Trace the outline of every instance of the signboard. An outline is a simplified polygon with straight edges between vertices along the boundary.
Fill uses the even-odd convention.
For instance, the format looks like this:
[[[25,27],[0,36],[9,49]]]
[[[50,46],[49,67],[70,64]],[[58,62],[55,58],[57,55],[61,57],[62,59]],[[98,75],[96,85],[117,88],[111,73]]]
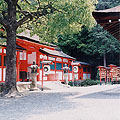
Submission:
[[[49,60],[55,61],[55,58],[53,57],[48,57]]]
[[[63,62],[68,62],[68,60],[67,59],[63,59]]]
[[[58,57],[57,56],[56,61],[60,61],[61,63],[62,59]]]

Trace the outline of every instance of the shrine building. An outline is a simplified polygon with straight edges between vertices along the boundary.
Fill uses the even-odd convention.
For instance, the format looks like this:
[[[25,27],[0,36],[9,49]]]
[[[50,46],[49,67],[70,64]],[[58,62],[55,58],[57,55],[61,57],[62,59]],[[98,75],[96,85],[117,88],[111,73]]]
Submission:
[[[32,65],[32,64],[34,60],[39,67],[38,71],[37,81],[59,81],[64,82],[64,73],[63,68],[65,65],[65,64],[69,67],[68,74],[68,81],[77,80],[83,80],[89,78],[90,80],[91,76],[91,65],[89,64],[88,63],[75,61],[76,59],[66,54],[60,49],[55,45],[47,43],[41,43],[38,41],[32,38],[23,36],[17,36],[16,43],[16,72],[17,76],[16,81],[30,81],[30,72],[29,66]],[[6,46],[4,45],[2,45],[0,49],[0,82],[4,82],[5,81],[6,63],[5,65],[6,57]],[[45,69],[46,68],[48,69]]]

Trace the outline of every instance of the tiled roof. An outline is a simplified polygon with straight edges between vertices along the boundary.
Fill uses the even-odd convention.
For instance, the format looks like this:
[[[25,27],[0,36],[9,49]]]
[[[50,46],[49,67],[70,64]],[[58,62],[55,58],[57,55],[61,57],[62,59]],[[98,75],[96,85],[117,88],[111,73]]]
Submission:
[[[108,9],[95,11],[96,12],[107,12],[105,13],[110,12],[120,12],[120,5],[115,7]]]
[[[74,63],[80,63],[82,65],[91,65],[91,64],[84,62],[78,61],[74,61]]]
[[[97,23],[99,24],[112,35],[117,39],[120,40],[120,5],[109,9],[95,11],[92,13],[94,18],[95,18]]]
[[[45,48],[44,49],[40,49],[40,52],[51,55],[53,55],[66,58],[75,59],[75,58],[70,56],[66,54],[62,51],[58,50],[52,50]]]

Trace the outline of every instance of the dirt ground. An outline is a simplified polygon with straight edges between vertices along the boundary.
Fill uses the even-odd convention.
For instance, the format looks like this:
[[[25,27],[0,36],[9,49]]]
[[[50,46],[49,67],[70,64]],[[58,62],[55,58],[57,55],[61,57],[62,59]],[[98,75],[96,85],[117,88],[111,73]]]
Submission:
[[[120,85],[95,85],[97,86],[83,87],[61,87],[58,89],[47,90],[35,92],[27,92],[25,96],[20,98],[16,98],[6,99],[0,98],[0,120],[120,120]]]

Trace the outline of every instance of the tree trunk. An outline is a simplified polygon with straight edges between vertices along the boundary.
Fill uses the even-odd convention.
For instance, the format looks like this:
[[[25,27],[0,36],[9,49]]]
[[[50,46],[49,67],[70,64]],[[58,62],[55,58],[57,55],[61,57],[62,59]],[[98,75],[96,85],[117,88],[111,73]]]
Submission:
[[[119,67],[120,65],[120,52],[119,54]]]
[[[104,67],[106,67],[106,54],[104,52]]]
[[[6,71],[5,84],[3,92],[3,95],[6,96],[6,95],[13,96],[17,93],[16,80],[16,6],[15,2],[11,1],[13,2],[9,2],[8,5],[8,23],[6,28],[7,34],[7,41],[6,56],[7,57],[6,64]]]

